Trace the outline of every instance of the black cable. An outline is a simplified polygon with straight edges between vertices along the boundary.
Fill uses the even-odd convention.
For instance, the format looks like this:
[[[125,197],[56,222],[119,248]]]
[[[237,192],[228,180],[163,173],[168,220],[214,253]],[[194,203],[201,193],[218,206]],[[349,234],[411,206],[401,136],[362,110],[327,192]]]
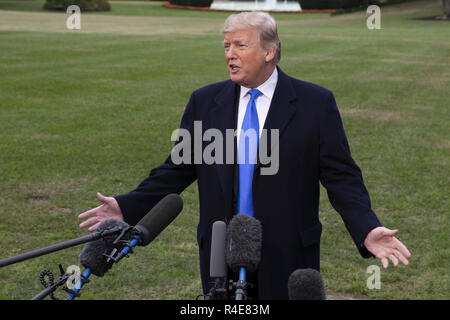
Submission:
[[[47,288],[54,285],[54,278],[53,274],[50,270],[44,269],[40,274],[40,281],[42,285],[46,288]],[[60,300],[60,299],[54,296],[54,292],[53,291],[49,294],[53,301],[54,300]],[[48,277],[49,282],[47,282],[45,278],[47,275]]]

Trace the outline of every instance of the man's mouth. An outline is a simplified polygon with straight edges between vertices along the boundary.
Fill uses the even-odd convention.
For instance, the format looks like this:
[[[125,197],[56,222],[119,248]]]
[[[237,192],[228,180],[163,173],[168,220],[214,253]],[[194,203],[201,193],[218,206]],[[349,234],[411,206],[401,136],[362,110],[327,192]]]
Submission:
[[[234,64],[229,64],[229,70],[231,73],[235,73],[239,71],[240,69],[240,67],[238,65]]]

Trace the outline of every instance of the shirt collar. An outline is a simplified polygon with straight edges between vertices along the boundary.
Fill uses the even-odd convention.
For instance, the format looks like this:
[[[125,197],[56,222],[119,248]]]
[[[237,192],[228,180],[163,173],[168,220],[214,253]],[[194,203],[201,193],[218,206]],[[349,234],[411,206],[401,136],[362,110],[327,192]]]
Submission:
[[[262,84],[255,89],[257,89],[262,92],[262,94],[269,98],[270,99],[272,98],[275,90],[278,79],[278,74],[276,66],[271,76]],[[241,86],[240,95],[241,100],[248,92],[252,88],[246,88],[248,87]]]

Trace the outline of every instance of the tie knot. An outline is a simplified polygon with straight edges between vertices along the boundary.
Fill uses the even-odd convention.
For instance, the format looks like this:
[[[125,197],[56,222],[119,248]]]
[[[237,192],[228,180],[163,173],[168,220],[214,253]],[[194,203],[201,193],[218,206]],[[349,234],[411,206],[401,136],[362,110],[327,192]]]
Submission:
[[[252,89],[247,92],[250,94],[252,100],[255,100],[258,96],[262,94],[262,92],[257,89]]]

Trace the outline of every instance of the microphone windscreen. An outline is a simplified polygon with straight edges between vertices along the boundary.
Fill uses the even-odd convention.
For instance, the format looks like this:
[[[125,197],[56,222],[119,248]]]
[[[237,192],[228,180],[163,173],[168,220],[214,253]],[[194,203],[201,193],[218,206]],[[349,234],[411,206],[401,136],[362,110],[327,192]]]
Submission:
[[[138,223],[135,227],[138,230],[142,237],[142,241],[141,245],[146,246],[164,230],[178,215],[181,211],[183,207],[183,202],[181,197],[177,194],[170,194],[166,196],[151,209]]]
[[[323,280],[320,273],[314,269],[296,269],[290,276],[288,282],[288,295],[290,300],[326,300],[326,297]]]
[[[217,221],[213,223],[212,230],[211,250],[210,259],[210,278],[222,278],[227,276],[227,267],[225,258],[226,236],[226,225],[224,221]]]
[[[262,227],[260,222],[256,219],[246,214],[238,214],[233,217],[228,226],[227,231],[226,261],[228,265],[234,272],[239,272],[240,267],[245,267],[247,272],[251,272],[255,271],[260,261],[262,241]]]
[[[113,242],[118,235],[117,233],[113,235],[106,236],[101,239],[87,243],[80,253],[79,260],[80,264],[86,268],[90,268],[92,274],[101,277],[109,270],[114,262],[112,259],[108,263],[104,254],[109,254],[114,248]],[[130,226],[122,220],[109,219],[102,222],[96,230],[95,233],[101,233],[105,231],[109,231],[115,228],[119,228],[124,229]],[[129,236],[131,238],[131,232]]]

